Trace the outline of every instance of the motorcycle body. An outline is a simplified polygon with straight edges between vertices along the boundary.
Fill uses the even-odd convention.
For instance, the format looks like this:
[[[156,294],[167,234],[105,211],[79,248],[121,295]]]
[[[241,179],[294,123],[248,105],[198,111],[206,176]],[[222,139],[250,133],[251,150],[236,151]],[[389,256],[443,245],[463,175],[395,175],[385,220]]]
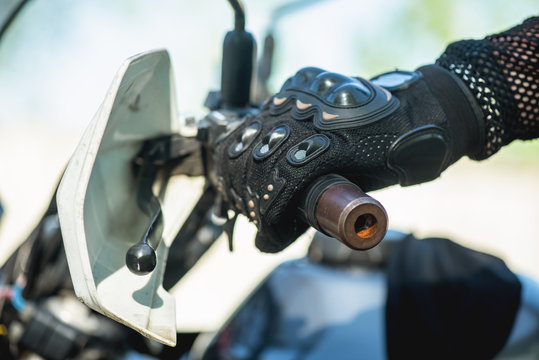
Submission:
[[[25,266],[26,284],[23,295],[26,304],[17,310],[10,302],[5,303],[2,313],[2,321],[10,320],[8,331],[11,335],[2,339],[2,354],[17,354],[18,359],[35,353],[47,359],[91,359],[95,358],[116,359],[154,358],[173,359],[279,359],[327,358],[350,359],[354,358],[385,359],[385,310],[387,291],[387,268],[399,245],[408,235],[390,230],[380,246],[365,252],[357,252],[318,232],[314,233],[306,256],[283,262],[251,288],[251,292],[236,306],[218,331],[178,331],[176,348],[165,346],[144,337],[117,322],[92,311],[76,299],[63,248],[56,209],[53,203],[41,223],[26,242],[2,269],[4,275],[15,275],[21,266],[21,254],[28,256],[29,266]],[[535,283],[535,295],[531,293],[512,333],[510,344],[497,359],[527,359],[537,352],[537,322],[530,321],[539,299]],[[7,283],[16,283],[15,278],[6,277]],[[20,331],[18,339],[12,335],[18,327]],[[177,262],[173,270],[181,269]],[[169,283],[174,279],[165,277]]]

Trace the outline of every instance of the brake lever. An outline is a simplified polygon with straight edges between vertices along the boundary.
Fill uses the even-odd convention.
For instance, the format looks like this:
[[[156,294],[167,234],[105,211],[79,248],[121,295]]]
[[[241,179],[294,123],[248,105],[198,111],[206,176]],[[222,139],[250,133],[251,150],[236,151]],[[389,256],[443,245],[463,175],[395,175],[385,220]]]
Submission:
[[[160,200],[153,192],[153,185],[160,169],[168,165],[176,166],[175,172],[182,165],[182,161],[187,163],[185,167],[190,175],[199,175],[203,173],[202,165],[198,159],[200,144],[193,139],[177,135],[171,135],[147,141],[143,146],[141,151],[135,160],[135,165],[139,165],[136,187],[136,201],[138,207],[150,220],[140,240],[128,249],[125,259],[126,265],[131,272],[137,275],[144,275],[153,271],[157,263],[156,250],[161,240],[163,228],[163,218]],[[188,161],[191,157],[195,157],[195,161]]]
[[[134,245],[130,247],[126,254],[126,265],[131,272],[137,275],[144,275],[153,271],[157,263],[157,257],[155,251],[161,239],[162,233],[162,211],[160,202],[153,192],[152,188],[159,168],[151,160],[153,148],[144,155],[142,165],[139,170],[136,187],[136,197],[137,205],[142,212],[150,218],[150,221],[140,240]]]

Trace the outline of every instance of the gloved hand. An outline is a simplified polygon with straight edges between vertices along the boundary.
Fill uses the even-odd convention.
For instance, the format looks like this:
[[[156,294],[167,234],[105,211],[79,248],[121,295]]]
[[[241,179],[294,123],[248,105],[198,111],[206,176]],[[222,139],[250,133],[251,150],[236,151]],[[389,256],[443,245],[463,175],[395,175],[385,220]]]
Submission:
[[[481,112],[471,94],[458,78],[439,66],[429,65],[412,72],[396,71],[378,76],[371,81],[327,72],[317,68],[304,68],[286,81],[279,93],[269,99],[257,115],[247,117],[239,127],[217,142],[215,156],[218,178],[230,208],[244,214],[259,227],[255,245],[263,252],[277,252],[286,247],[309,227],[296,211],[306,188],[319,177],[331,173],[343,176],[367,192],[398,183],[407,186],[435,179],[444,169],[464,155],[472,155],[480,150],[485,132]]]

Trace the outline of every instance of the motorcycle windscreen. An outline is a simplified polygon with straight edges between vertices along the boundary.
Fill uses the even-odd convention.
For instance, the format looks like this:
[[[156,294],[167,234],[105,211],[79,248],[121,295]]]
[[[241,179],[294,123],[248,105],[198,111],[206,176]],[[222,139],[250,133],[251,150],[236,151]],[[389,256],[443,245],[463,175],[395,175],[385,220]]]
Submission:
[[[182,221],[188,214],[190,209],[185,209],[184,214],[176,212],[171,217],[166,208],[178,208],[168,205],[166,186],[159,189],[159,196],[163,210],[163,233],[160,245],[156,248],[157,264],[155,270],[146,275],[135,275],[126,268],[125,257],[129,248],[140,240],[150,222],[150,217],[138,209],[136,197],[136,180],[133,170],[133,160],[139,152],[145,140],[177,132],[177,114],[172,72],[168,53],[163,50],[139,54],[125,61],[116,75],[103,103],[87,129],[70,161],[61,182],[57,198],[61,228],[70,271],[75,291],[80,300],[93,309],[140,332],[144,335],[173,347],[176,343],[175,300],[161,285],[169,246]],[[189,190],[189,196],[197,197],[196,191]]]

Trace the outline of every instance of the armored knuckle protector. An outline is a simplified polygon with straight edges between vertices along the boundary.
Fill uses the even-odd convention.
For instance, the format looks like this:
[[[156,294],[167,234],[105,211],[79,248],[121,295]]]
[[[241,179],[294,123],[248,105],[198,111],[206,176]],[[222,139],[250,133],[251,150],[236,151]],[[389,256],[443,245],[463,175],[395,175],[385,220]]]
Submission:
[[[291,109],[291,116],[294,120],[301,121],[311,120],[316,130],[334,130],[360,127],[382,119],[398,108],[400,102],[383,88],[361,78],[353,78],[335,73],[327,72],[321,69],[309,67],[301,70],[286,81],[278,95],[274,97],[270,109],[270,115],[279,115]]]
[[[320,176],[332,173],[341,175],[368,191],[395,184],[410,185],[434,179],[448,166],[462,156],[474,151],[472,139],[476,134],[464,133],[478,131],[480,124],[476,111],[468,103],[468,96],[450,73],[432,64],[415,72],[396,71],[381,75],[371,80],[349,77],[315,68],[304,68],[287,80],[279,92],[267,101],[257,116],[250,117],[217,146],[216,159],[218,174],[228,202],[232,208],[247,215],[259,228],[256,244],[264,252],[279,252],[308,228],[297,209],[306,188]],[[452,101],[439,97],[450,96]]]

